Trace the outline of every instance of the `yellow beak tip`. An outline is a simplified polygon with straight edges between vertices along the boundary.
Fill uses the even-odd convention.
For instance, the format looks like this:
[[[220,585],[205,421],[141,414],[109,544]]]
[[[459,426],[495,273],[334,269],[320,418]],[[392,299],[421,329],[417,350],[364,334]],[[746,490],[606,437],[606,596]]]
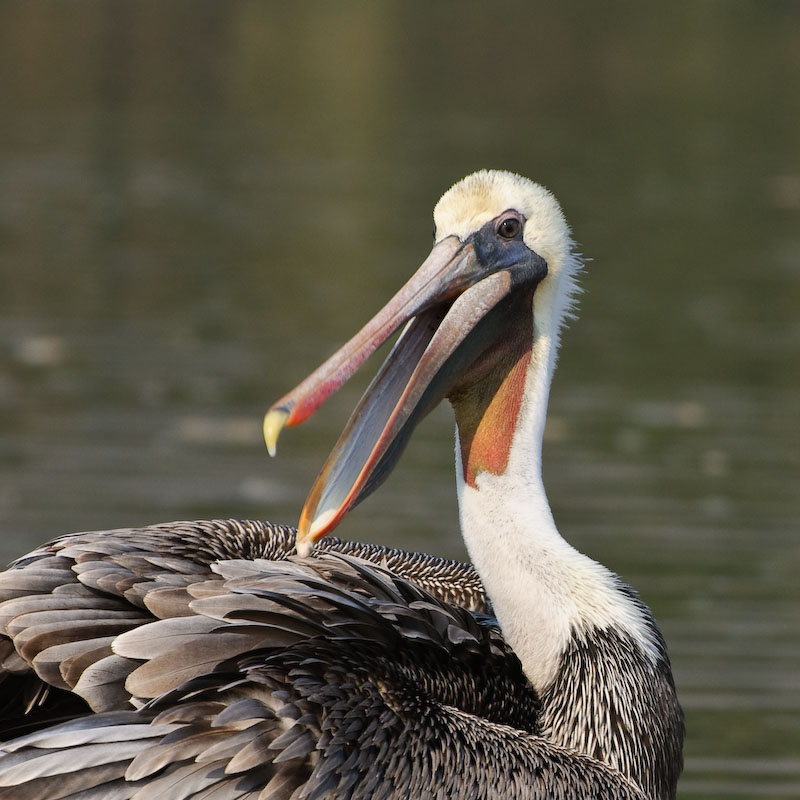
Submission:
[[[305,558],[309,556],[313,548],[313,542],[308,539],[301,540],[298,536],[296,543],[296,550],[299,557]]]
[[[330,523],[335,518],[336,514],[334,510],[328,510],[311,520],[303,515],[298,526],[296,541],[296,548],[298,555],[305,557],[309,555],[313,549],[314,544],[320,539],[324,537],[330,529]]]
[[[274,457],[277,451],[277,441],[280,433],[289,418],[289,412],[280,408],[269,409],[264,418],[263,425],[263,432],[264,438],[269,454]]]

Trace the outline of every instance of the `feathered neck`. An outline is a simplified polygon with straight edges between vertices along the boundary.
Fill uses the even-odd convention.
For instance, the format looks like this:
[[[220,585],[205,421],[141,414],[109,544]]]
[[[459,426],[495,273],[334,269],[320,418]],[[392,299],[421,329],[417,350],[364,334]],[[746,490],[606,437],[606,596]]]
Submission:
[[[543,719],[548,739],[612,763],[659,799],[673,796],[681,761],[682,721],[663,640],[649,610],[611,571],[574,549],[557,531],[542,481],[541,454],[548,397],[556,360],[559,329],[568,303],[561,301],[561,316],[536,319],[537,305],[533,302],[533,344],[526,368],[523,394],[504,471],[499,474],[484,470],[466,480],[461,449],[462,435],[457,436],[458,495],[462,532],[469,554],[483,581],[506,640],[518,656],[526,675],[543,700]],[[458,426],[465,412],[454,402]],[[544,307],[559,308],[551,296]]]

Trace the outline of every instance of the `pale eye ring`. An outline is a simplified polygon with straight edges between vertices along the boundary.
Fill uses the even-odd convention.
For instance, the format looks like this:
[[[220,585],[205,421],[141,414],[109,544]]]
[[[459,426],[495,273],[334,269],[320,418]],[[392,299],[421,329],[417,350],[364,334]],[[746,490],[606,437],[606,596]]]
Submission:
[[[517,237],[521,230],[521,223],[519,219],[515,217],[507,217],[499,223],[497,230],[498,235],[506,239],[513,239]]]

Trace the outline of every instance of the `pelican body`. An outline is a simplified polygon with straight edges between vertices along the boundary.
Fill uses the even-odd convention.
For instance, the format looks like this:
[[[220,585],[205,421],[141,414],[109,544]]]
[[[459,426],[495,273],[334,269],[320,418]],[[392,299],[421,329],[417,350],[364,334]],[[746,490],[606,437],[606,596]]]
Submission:
[[[447,190],[434,210],[435,246],[411,279],[360,332],[267,413],[263,426],[268,449],[273,456],[281,429],[304,422],[397,330],[403,331],[361,400],[309,493],[297,530],[250,522],[181,523],[62,537],[20,560],[0,577],[0,689],[0,741],[0,797],[60,797],[303,798],[674,798],[682,763],[683,722],[664,641],[649,610],[611,571],[572,548],[556,529],[541,478],[541,443],[561,327],[569,312],[580,262],[562,211],[548,190],[513,173],[482,170]],[[390,473],[418,421],[445,397],[455,410],[457,491],[462,532],[473,566],[324,537]]]

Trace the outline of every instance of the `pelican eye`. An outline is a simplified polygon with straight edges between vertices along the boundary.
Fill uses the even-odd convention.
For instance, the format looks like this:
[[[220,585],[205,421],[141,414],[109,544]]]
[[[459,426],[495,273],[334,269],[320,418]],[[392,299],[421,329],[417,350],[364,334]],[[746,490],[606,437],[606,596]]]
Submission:
[[[515,217],[508,217],[500,222],[497,228],[497,232],[502,238],[509,239],[514,239],[520,234],[521,228],[521,221]]]

